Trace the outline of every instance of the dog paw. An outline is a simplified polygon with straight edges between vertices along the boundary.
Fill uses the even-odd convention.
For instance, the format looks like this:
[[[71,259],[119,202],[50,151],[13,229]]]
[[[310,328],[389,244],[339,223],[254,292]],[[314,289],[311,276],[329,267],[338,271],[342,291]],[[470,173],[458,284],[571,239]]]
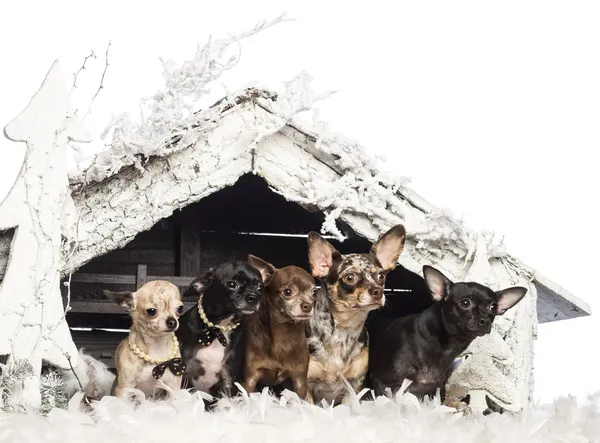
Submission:
[[[465,416],[469,416],[472,415],[472,410],[468,403],[467,403],[463,401],[459,401],[455,407],[457,411],[457,412],[461,413]]]

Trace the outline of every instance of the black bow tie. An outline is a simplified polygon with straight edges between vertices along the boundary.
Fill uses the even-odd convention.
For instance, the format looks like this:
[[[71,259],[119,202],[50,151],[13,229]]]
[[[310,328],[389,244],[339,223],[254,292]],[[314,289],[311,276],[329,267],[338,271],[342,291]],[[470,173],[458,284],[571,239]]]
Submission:
[[[182,358],[173,358],[162,363],[154,367],[152,371],[152,374],[155,379],[160,379],[164,374],[168,367],[172,373],[177,376],[182,375],[186,368],[186,366]]]
[[[215,338],[218,339],[219,343],[224,347],[226,347],[228,342],[225,336],[219,328],[213,327],[205,330],[200,334],[199,343],[203,346],[207,346],[211,345]]]

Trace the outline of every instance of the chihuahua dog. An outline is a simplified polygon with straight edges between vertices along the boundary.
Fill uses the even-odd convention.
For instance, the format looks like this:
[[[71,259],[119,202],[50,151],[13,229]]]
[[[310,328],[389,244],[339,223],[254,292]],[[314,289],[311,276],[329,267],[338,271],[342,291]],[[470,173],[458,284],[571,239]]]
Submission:
[[[267,293],[260,305],[259,311],[247,318],[245,327],[246,349],[242,385],[247,392],[254,392],[258,383],[264,386],[277,386],[288,380],[292,381],[293,389],[300,398],[307,400],[307,376],[309,361],[309,354],[305,330],[305,325],[312,315],[316,297],[315,279],[305,270],[295,266],[289,266],[279,269],[255,256],[249,255],[248,262],[268,276],[267,281]]]
[[[240,341],[241,323],[244,317],[258,311],[260,299],[264,296],[266,275],[261,275],[258,269],[243,261],[227,261],[192,282],[186,295],[195,294],[198,298],[197,307],[189,310],[182,316],[177,334],[181,345],[181,350],[186,366],[183,384],[186,388],[190,387],[217,397],[221,394],[233,395],[233,383],[242,369],[244,349]]]
[[[469,345],[475,338],[490,333],[495,316],[501,315],[514,306],[525,296],[527,289],[523,287],[512,287],[498,291],[493,291],[488,287],[472,282],[452,282],[443,274],[431,266],[423,266],[424,279],[435,303],[423,312],[395,319],[384,319],[369,326],[370,346],[368,383],[377,395],[383,395],[385,387],[396,393],[405,379],[413,381],[407,390],[419,397],[434,396],[439,388],[443,400],[445,392],[445,386],[455,360]]]
[[[129,336],[120,343],[115,354],[115,363],[117,371],[111,394],[123,399],[128,398],[126,388],[138,388],[148,397],[171,396],[169,391],[160,386],[163,382],[171,391],[180,390],[182,381],[182,375],[185,369],[175,332],[179,325],[178,319],[183,312],[184,307],[179,289],[169,281],[155,280],[146,283],[135,292],[113,292],[105,290],[104,293],[109,299],[128,310],[132,320]]]
[[[309,261],[313,277],[321,280],[322,285],[317,294],[315,312],[308,325],[308,342],[310,353],[310,359],[307,379],[309,388],[308,400],[316,403],[325,400],[330,403],[337,401],[346,402],[350,397],[345,380],[356,391],[362,389],[368,363],[368,336],[365,326],[365,322],[370,311],[380,308],[385,303],[384,288],[387,273],[396,267],[398,259],[403,249],[405,240],[405,228],[401,225],[397,225],[385,233],[371,248],[370,253],[343,255],[317,233],[311,232],[308,237]]]

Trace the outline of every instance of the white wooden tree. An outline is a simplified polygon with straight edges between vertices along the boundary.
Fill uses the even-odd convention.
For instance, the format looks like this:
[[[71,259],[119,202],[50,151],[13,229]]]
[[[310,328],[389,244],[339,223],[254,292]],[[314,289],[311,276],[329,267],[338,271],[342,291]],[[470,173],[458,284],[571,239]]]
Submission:
[[[469,393],[469,408],[474,411],[482,411],[487,409],[486,396],[507,411],[518,412],[522,407],[516,394],[516,387],[499,369],[498,364],[502,366],[509,366],[513,360],[513,355],[510,348],[497,331],[493,330],[490,334],[478,338],[472,342],[466,353],[467,359],[451,375],[448,381],[447,394],[452,399],[462,399]]]
[[[13,400],[26,407],[40,407],[39,377],[43,360],[63,369],[78,365],[78,354],[66,322],[60,289],[61,240],[73,238],[76,213],[69,189],[66,161],[66,149],[69,141],[88,142],[92,140],[76,117],[70,102],[58,61],[55,60],[40,88],[23,111],[4,128],[5,136],[14,142],[26,142],[26,153],[23,165],[11,190],[0,206],[0,230],[16,228],[5,276],[0,287],[0,354],[10,354],[9,361],[28,360],[33,366],[33,376],[25,381],[18,391],[13,393]]]

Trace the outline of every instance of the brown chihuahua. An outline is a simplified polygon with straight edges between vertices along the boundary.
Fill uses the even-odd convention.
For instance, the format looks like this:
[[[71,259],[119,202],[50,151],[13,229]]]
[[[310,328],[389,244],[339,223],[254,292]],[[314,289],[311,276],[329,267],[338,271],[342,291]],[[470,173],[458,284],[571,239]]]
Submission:
[[[126,389],[135,388],[141,390],[148,397],[170,397],[170,392],[161,387],[162,383],[175,392],[180,389],[185,366],[181,358],[179,346],[175,333],[179,325],[178,318],[183,312],[184,307],[179,289],[169,281],[155,280],[146,283],[135,292],[118,292],[104,291],[105,295],[114,302],[128,310],[132,320],[129,336],[120,343],[115,354],[115,363],[117,371],[117,377],[114,382],[111,394],[124,400],[128,398]]]
[[[342,254],[323,238],[313,231],[308,235],[309,260],[312,275],[321,280],[322,286],[318,292],[314,316],[310,319],[308,342],[310,353],[310,360],[307,380],[309,387],[309,400],[319,404],[324,399],[331,404],[337,401],[345,402],[350,398],[345,381],[357,392],[362,389],[368,365],[368,335],[365,324],[369,312],[383,306],[385,302],[384,287],[387,273],[397,266],[397,261],[403,249],[405,240],[405,228],[400,224],[390,229],[373,244],[369,253]]]
[[[309,353],[305,330],[307,321],[312,317],[316,296],[316,288],[314,279],[307,271],[295,266],[289,266],[279,269],[255,256],[249,254],[248,262],[266,276],[264,280],[268,281],[265,301],[261,301],[259,311],[248,317],[245,327],[246,335],[246,353],[242,385],[247,392],[254,392],[258,383],[268,386],[278,385],[287,380],[291,381],[293,389],[300,398],[307,400],[307,376],[309,361]]]

